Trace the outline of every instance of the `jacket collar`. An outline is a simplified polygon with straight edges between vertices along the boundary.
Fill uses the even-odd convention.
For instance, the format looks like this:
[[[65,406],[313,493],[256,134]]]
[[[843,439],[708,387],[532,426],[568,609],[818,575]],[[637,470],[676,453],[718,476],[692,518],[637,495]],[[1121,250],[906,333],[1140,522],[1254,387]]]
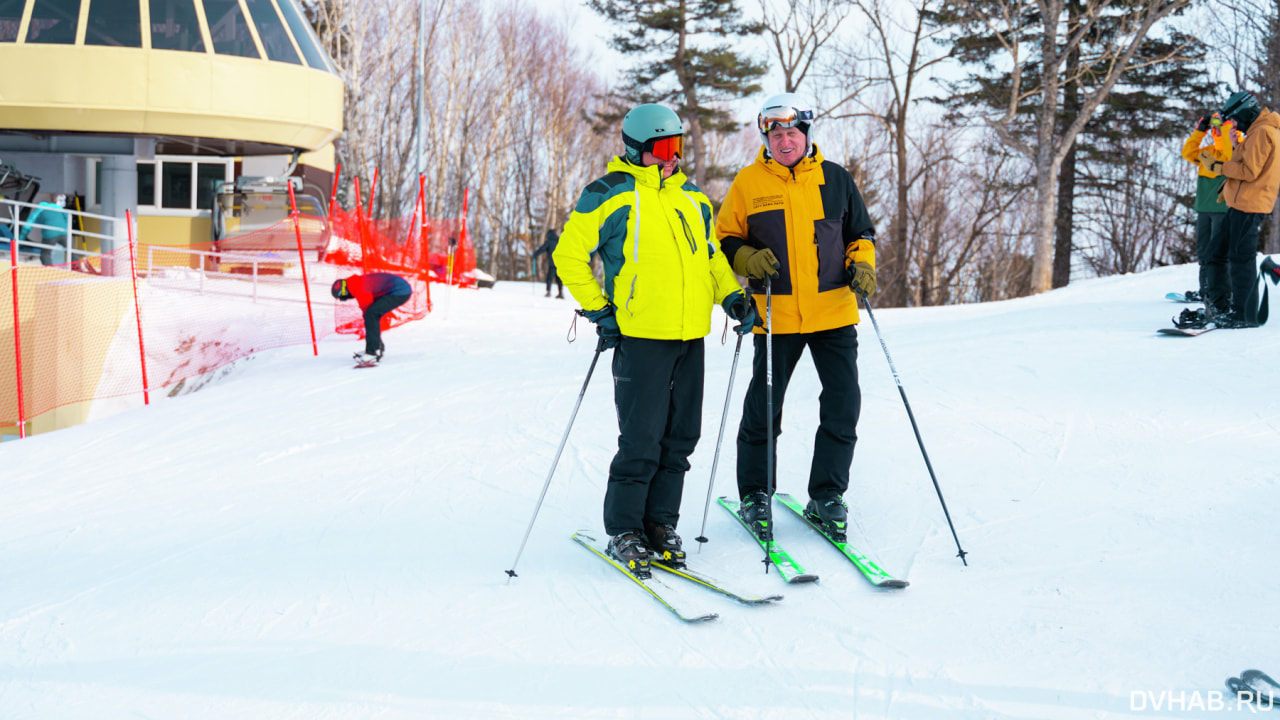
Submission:
[[[687,177],[679,167],[670,177],[664,180],[661,176],[660,166],[641,166],[632,164],[620,156],[615,156],[608,164],[607,168],[609,172],[622,172],[634,176],[638,185],[655,188],[681,188],[687,181]]]
[[[793,167],[789,168],[773,159],[768,155],[766,147],[762,147],[758,153],[756,163],[761,165],[770,173],[785,179],[794,178],[798,179],[805,174],[814,170],[820,166],[824,159],[816,144],[813,144],[812,152]]]

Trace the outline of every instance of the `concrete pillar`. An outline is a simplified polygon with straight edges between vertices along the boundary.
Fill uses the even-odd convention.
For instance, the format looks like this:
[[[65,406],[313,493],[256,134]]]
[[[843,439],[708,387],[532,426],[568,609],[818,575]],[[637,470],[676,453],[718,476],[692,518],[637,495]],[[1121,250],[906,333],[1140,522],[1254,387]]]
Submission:
[[[102,155],[101,186],[102,214],[123,219],[127,211],[137,214],[137,159],[131,155]],[[116,249],[127,247],[128,231],[123,222],[111,223],[110,233],[105,226],[103,232],[112,236],[112,239],[103,238],[102,243],[103,261],[102,271],[103,275],[116,275],[127,274],[128,267],[116,267],[110,254]]]

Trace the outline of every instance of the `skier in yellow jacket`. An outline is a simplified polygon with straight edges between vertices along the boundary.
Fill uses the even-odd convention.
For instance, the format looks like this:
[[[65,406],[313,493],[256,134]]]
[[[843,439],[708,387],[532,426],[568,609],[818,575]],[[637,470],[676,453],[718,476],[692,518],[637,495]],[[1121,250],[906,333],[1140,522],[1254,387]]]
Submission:
[[[808,480],[809,501],[805,513],[839,539],[844,536],[848,515],[842,496],[847,491],[861,401],[857,369],[858,293],[869,295],[876,291],[874,226],[851,175],[840,165],[825,160],[811,138],[814,116],[812,105],[788,92],[766,100],[756,120],[764,145],[754,163],[737,173],[717,219],[717,232],[737,274],[747,276],[758,305],[763,308],[766,276],[771,284],[773,438],[767,438],[766,337],[756,330],[752,380],[747,391],[737,439],[737,478],[743,517],[761,539],[772,539],[770,500],[777,479],[766,477],[768,453],[775,453],[787,384],[803,351],[808,348],[822,387],[819,400],[820,418]]]
[[[565,285],[582,307],[582,314],[597,325],[600,349],[613,348],[614,393],[620,433],[617,451],[611,463],[604,505],[604,529],[611,537],[607,551],[640,577],[648,577],[650,556],[681,566],[684,556],[676,526],[688,458],[700,437],[704,371],[704,337],[710,332],[712,305],[719,302],[728,314],[740,321],[739,333],[747,333],[757,320],[749,299],[740,286],[715,237],[710,200],[678,169],[683,153],[683,127],[675,112],[661,105],[644,104],[629,111],[621,124],[625,153],[608,162],[608,173],[585,187],[554,251],[554,262]],[[599,254],[604,268],[603,288],[590,268],[591,255]]]

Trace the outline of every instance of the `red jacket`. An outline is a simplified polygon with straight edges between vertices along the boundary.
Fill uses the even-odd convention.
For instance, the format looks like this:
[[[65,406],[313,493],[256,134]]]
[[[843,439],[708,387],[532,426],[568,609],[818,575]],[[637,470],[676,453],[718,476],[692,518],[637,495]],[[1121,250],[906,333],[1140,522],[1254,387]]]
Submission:
[[[362,310],[368,308],[377,298],[389,295],[395,295],[408,296],[412,294],[411,286],[400,276],[389,273],[382,273],[376,272],[347,278],[346,283],[347,290],[357,301]]]

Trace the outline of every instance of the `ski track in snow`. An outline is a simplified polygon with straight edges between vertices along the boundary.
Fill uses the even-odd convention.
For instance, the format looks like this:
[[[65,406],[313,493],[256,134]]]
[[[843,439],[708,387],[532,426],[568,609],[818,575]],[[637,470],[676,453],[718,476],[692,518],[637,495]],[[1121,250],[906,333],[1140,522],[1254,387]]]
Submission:
[[[969,561],[963,566],[871,324],[859,326],[863,409],[849,499],[855,543],[911,588],[878,590],[797,518],[776,512],[778,538],[820,582],[788,586],[760,563],[761,552],[725,512],[704,508],[734,342],[709,336],[702,440],[690,461],[680,523],[695,568],[785,600],[754,608],[691,586],[691,605],[721,614],[712,624],[686,625],[569,539],[575,529],[600,533],[603,487],[618,437],[608,357],[601,356],[516,571],[507,577],[595,351],[590,326],[579,324],[579,342],[564,342],[573,304],[530,296],[528,286],[502,282],[494,291],[452,291],[427,320],[389,331],[387,360],[376,371],[352,372],[353,337],[265,353],[215,377],[203,388],[73,428],[0,446],[6,500],[0,511],[0,717],[62,720],[136,718],[497,718],[968,719],[1193,718],[1240,714],[1131,709],[1131,692],[1220,692],[1224,678],[1273,658],[1277,636],[1256,621],[1271,615],[1280,579],[1257,569],[1273,565],[1276,529],[1268,509],[1280,502],[1273,450],[1280,445],[1280,401],[1271,393],[1280,326],[1186,339],[1155,337],[1169,312],[1163,293],[1194,282],[1194,266],[1084,282],[1033,298],[980,305],[876,311]],[[779,489],[805,498],[819,386],[810,360],[802,359],[788,393],[779,446]],[[750,345],[740,358],[712,495],[735,496],[736,428],[750,373]],[[704,521],[709,544],[692,542]]]

